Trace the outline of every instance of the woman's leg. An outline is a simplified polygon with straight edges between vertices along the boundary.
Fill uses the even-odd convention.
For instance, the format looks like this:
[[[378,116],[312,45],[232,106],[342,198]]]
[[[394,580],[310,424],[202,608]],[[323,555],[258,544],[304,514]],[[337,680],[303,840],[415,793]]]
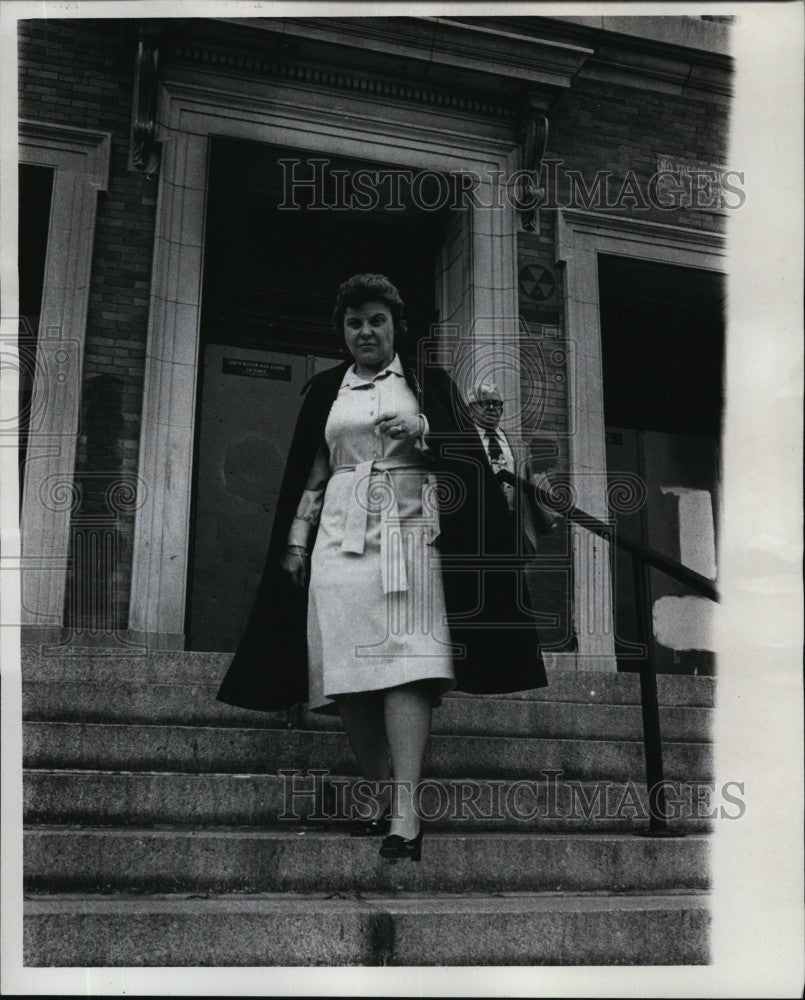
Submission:
[[[385,727],[391,754],[395,785],[398,790],[399,800],[392,819],[390,832],[409,840],[419,833],[420,821],[414,810],[412,792],[420,780],[422,763],[431,725],[432,698],[429,686],[420,682],[387,689],[384,693]]]
[[[383,694],[382,690],[338,696],[337,701],[341,717],[353,752],[363,777],[370,781],[388,781],[390,777],[389,745],[385,729]],[[383,791],[379,797],[381,804],[386,802],[388,795]]]

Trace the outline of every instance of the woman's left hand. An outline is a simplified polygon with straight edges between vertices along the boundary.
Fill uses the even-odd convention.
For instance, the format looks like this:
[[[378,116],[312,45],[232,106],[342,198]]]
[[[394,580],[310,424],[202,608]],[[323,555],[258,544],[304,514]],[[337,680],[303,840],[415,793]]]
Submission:
[[[417,439],[422,434],[422,422],[419,415],[404,414],[400,415],[395,412],[385,412],[376,419],[374,423],[381,433],[395,440]]]

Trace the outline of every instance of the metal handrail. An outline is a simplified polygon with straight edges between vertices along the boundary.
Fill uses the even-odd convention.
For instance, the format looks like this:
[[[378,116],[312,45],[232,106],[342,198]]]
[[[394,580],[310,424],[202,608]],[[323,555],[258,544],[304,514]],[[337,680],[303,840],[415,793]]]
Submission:
[[[568,520],[581,526],[630,553],[632,558],[638,621],[641,634],[640,638],[646,652],[640,672],[641,702],[646,779],[649,807],[649,827],[640,834],[656,837],[672,837],[683,836],[680,832],[669,828],[667,817],[656,673],[650,623],[650,596],[648,566],[654,567],[698,593],[714,601],[719,601],[718,590],[712,581],[672,558],[651,547],[619,536],[614,529],[614,525],[610,525],[574,506],[556,512],[565,515]],[[538,485],[527,482],[504,469],[497,474],[499,479],[526,492],[530,491],[537,501],[549,509],[556,510],[555,499]]]
[[[538,485],[528,482],[503,468],[497,474],[498,479],[526,491],[531,491],[535,497],[542,505],[591,531],[596,534],[637,556],[644,562],[666,573],[697,592],[715,601],[719,600],[717,589],[712,581],[678,561],[649,546],[615,535],[612,524],[607,524],[596,517],[575,506],[566,507],[557,505],[555,498]]]

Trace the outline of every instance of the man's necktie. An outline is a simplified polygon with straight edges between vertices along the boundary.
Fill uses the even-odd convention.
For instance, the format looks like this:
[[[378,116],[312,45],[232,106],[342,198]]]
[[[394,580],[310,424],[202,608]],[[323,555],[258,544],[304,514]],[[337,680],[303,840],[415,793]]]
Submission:
[[[496,474],[502,469],[507,468],[507,462],[503,452],[500,438],[496,431],[491,429],[486,429],[486,438],[488,446],[488,453],[493,470]],[[506,483],[501,483],[500,486],[509,508],[512,511],[514,503],[514,492],[511,485]]]
[[[501,465],[505,464],[500,440],[495,430],[487,430],[486,435],[488,446],[488,452],[491,462]]]

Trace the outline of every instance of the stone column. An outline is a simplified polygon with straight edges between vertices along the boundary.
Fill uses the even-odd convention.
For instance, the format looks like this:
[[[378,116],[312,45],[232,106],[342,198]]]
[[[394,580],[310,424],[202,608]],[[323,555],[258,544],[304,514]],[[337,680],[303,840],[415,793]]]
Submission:
[[[206,198],[208,136],[167,130],[161,135],[162,151],[146,362],[139,475],[148,496],[138,514],[135,529],[130,629],[145,638],[159,636],[159,644],[169,648],[183,648],[188,564],[196,385],[199,343],[203,239]]]
[[[565,336],[574,349],[576,363],[568,368],[568,390],[570,435],[569,452],[573,504],[602,521],[608,521],[603,383],[600,332],[597,254],[590,244],[576,245],[572,235],[558,220],[558,260],[565,262]],[[615,655],[610,544],[584,528],[574,524],[571,528],[573,572],[573,620],[577,641],[577,665],[584,670],[617,670]]]

